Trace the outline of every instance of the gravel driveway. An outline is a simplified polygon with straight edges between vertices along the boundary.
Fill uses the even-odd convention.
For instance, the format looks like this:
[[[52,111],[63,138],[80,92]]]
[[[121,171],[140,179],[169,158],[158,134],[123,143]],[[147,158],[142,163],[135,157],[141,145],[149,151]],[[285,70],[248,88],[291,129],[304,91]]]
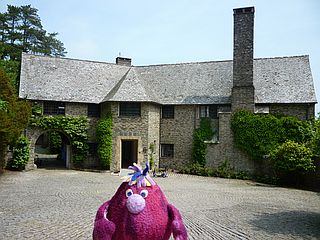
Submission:
[[[180,211],[187,227],[190,239],[227,239],[320,239],[320,193],[269,186],[247,181],[211,178],[174,174],[166,178],[155,178],[155,180],[162,188],[170,202],[174,204]],[[101,173],[66,170],[53,170],[39,169],[34,171],[24,172],[7,172],[0,176],[0,239],[91,239],[92,228],[95,213],[100,204],[111,198],[121,182],[120,178],[109,173]]]

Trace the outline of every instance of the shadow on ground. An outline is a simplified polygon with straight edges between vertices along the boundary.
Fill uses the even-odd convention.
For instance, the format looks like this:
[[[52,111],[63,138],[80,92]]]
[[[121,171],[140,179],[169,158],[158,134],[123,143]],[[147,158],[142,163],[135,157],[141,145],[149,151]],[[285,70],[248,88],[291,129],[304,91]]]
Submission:
[[[320,239],[320,213],[301,211],[287,211],[283,212],[259,215],[250,223],[260,231],[262,230],[266,232],[271,235],[275,235],[279,234],[294,237],[299,237],[305,239]]]

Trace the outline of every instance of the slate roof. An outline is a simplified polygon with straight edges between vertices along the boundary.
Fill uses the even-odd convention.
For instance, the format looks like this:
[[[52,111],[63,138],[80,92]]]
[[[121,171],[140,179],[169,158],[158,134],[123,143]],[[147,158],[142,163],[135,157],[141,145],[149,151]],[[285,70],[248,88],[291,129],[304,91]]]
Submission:
[[[23,53],[22,61],[19,97],[34,100],[45,100],[74,102],[97,103],[108,101],[128,101],[151,102],[162,104],[231,104],[232,74],[232,61],[218,61],[172,64],[141,66],[123,66],[115,64],[72,59],[37,56]],[[308,56],[298,56],[254,59],[254,84],[256,92],[256,103],[316,103],[315,91]]]

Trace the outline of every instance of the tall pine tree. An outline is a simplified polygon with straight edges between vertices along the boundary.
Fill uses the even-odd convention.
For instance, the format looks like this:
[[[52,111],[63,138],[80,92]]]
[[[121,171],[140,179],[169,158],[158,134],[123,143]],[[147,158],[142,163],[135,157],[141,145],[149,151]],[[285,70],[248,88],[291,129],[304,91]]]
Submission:
[[[6,12],[0,14],[0,58],[7,60],[20,60],[22,50],[23,52],[53,56],[65,56],[66,52],[63,43],[59,40],[57,38],[58,33],[48,33],[43,27],[37,9],[27,5],[18,7],[16,6],[8,5]]]

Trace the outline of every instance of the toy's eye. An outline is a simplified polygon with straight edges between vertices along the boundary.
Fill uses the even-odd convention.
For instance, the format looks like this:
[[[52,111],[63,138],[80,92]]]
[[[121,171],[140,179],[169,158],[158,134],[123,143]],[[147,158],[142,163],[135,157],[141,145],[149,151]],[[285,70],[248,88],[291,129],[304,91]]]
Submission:
[[[131,189],[127,189],[129,190],[126,190],[126,197],[131,197],[129,196],[133,195],[133,191]]]
[[[144,198],[146,198],[148,195],[148,191],[146,190],[142,190],[140,193],[140,195]]]

